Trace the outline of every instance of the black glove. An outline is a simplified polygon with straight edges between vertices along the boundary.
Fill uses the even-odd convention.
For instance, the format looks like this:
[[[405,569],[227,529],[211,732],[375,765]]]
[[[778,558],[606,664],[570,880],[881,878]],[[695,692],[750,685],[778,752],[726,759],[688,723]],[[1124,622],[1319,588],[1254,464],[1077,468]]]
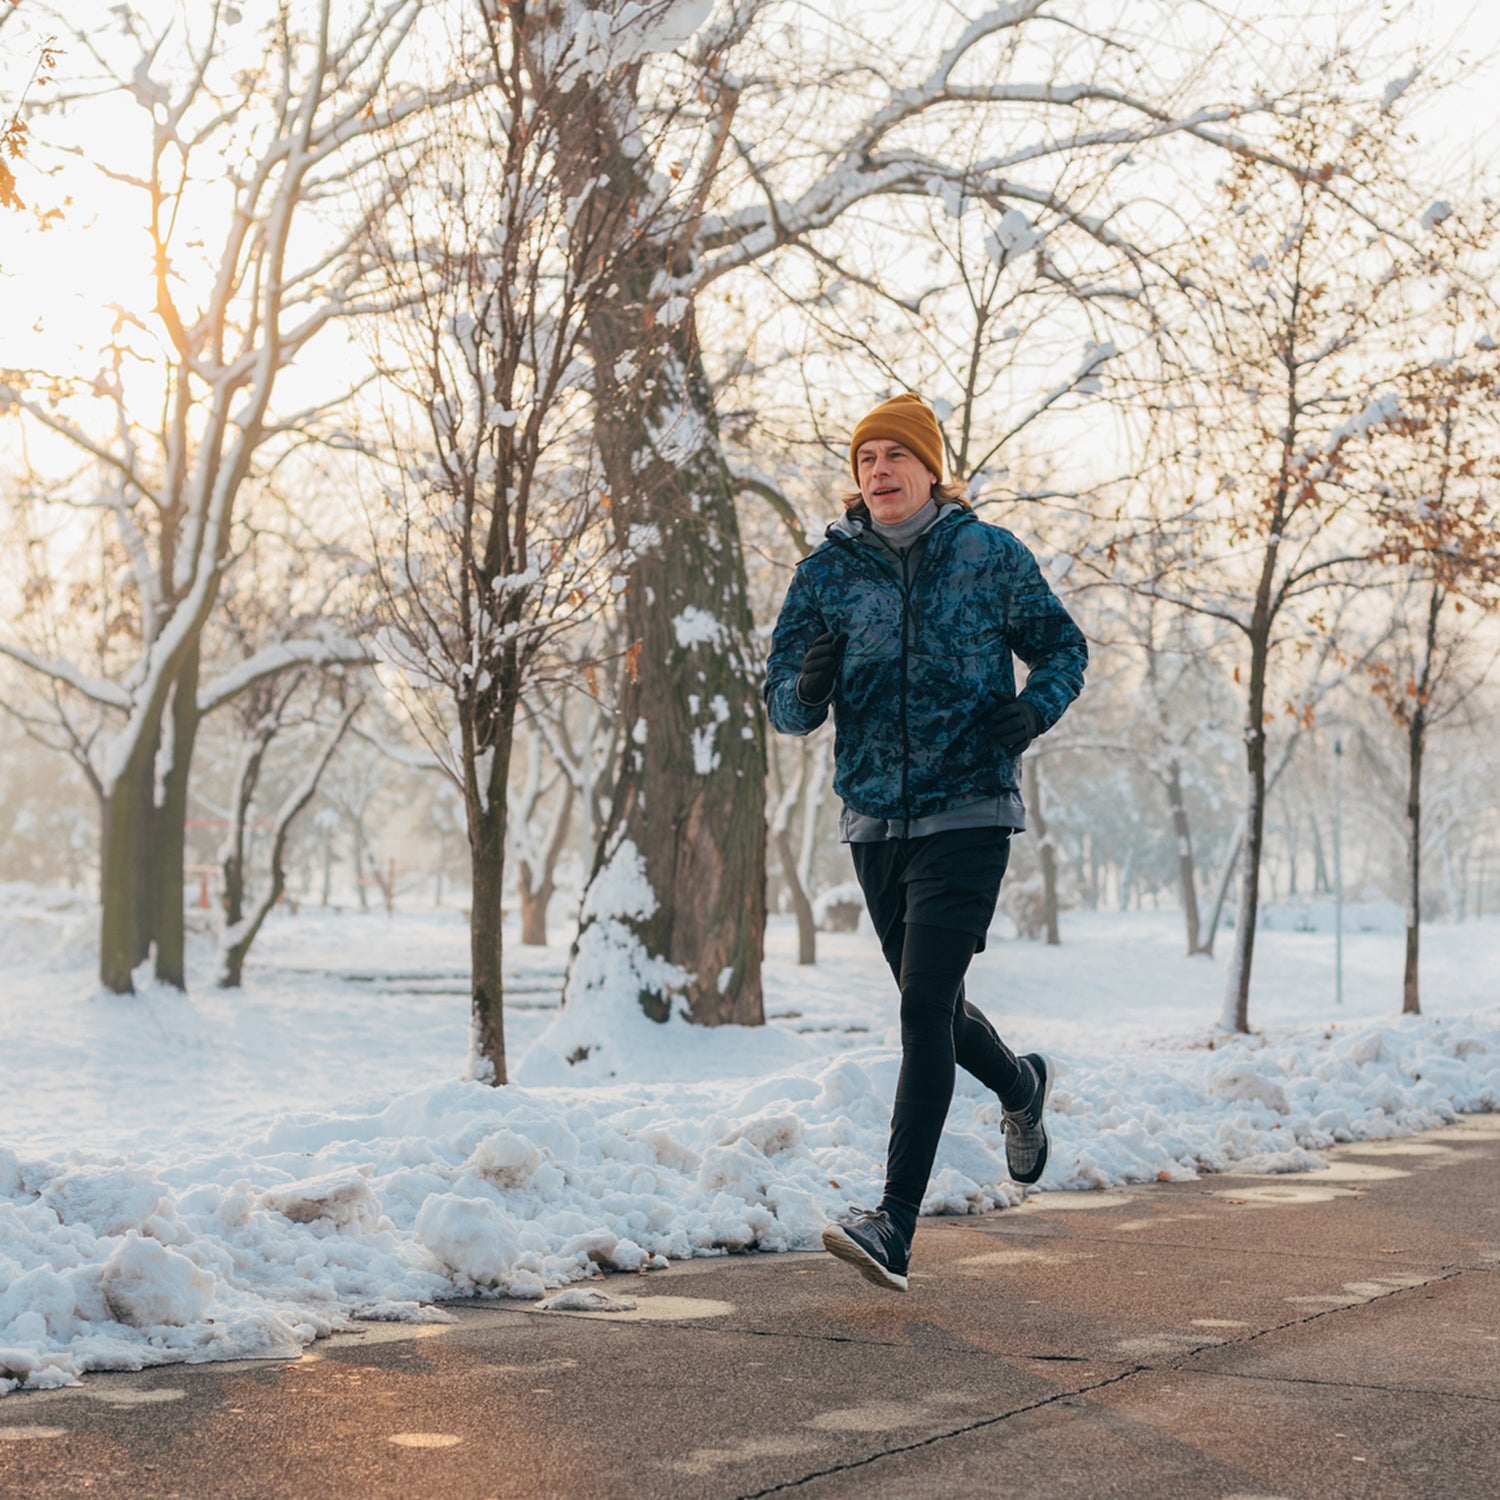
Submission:
[[[848,633],[825,632],[817,637],[806,652],[796,687],[797,696],[805,706],[820,706],[828,701],[832,696],[848,641]]]
[[[991,717],[992,733],[999,746],[1012,756],[1019,756],[1042,731],[1041,713],[1031,704],[1023,699],[1016,698],[1001,704]]]

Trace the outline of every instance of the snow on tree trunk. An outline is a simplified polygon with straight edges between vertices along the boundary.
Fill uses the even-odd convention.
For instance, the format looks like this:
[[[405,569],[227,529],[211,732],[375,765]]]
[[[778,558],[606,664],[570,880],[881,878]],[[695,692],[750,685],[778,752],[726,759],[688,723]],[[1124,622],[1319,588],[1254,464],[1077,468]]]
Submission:
[[[650,952],[641,937],[657,913],[657,900],[640,853],[622,827],[584,891],[578,933],[569,964],[565,1005],[527,1057],[527,1085],[567,1084],[575,1077],[606,1079],[616,1072],[615,1062],[628,1056],[637,1062],[657,1044],[658,1023],[675,1015],[686,1020],[685,995],[691,974]]]
[[[761,966],[765,919],[765,733],[758,692],[759,676],[731,477],[719,441],[709,385],[698,353],[695,322],[689,310],[654,350],[654,383],[636,400],[603,405],[598,435],[621,539],[651,538],[628,570],[623,607],[630,663],[619,707],[628,735],[593,877],[597,879],[626,844],[635,852],[654,898],[629,920],[653,962],[638,970],[645,982],[663,966],[684,971],[688,1016],[696,1024],[762,1024]],[[639,306],[596,321],[590,335],[597,368],[611,370],[630,356],[640,338]],[[636,1001],[654,1020],[666,1019],[672,996],[646,982]]]

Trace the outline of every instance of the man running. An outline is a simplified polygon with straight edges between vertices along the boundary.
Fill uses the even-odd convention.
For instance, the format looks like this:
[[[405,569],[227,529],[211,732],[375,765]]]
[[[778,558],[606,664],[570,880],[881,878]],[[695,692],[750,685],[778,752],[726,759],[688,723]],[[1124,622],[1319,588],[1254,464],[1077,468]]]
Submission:
[[[914,1229],[953,1092],[956,1064],[980,1079],[1002,1102],[1008,1171],[1017,1184],[1035,1184],[1045,1169],[1050,1144],[1044,1117],[1054,1069],[1040,1052],[1017,1057],[962,991],[967,965],[984,948],[1014,832],[1025,828],[1017,762],[1029,743],[1054,725],[1081,689],[1088,657],[1084,636],[1049,588],[1029,550],[1008,531],[978,519],[961,484],[943,483],[943,441],[934,410],[917,395],[905,394],[879,404],[857,424],[849,447],[857,491],[845,498],[845,514],[795,572],[774,631],[764,691],[771,723],[779,732],[804,735],[835,715],[835,789],[844,801],[841,824],[874,928],[901,993],[902,1060],[895,1098],[884,1195],[875,1209],[823,1230],[823,1246],[879,1286],[905,1291]],[[1025,687],[1015,694],[1013,653],[1030,669]]]

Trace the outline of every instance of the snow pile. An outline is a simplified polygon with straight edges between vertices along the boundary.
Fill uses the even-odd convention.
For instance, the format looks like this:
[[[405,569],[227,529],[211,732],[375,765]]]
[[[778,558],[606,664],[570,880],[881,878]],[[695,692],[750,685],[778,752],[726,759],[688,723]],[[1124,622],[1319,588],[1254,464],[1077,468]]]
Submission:
[[[692,1256],[812,1246],[825,1220],[878,1195],[897,1061],[890,1037],[831,1058],[805,1037],[724,1027],[712,1035],[730,1044],[700,1080],[536,1089],[451,1081],[408,1092],[375,1111],[282,1116],[262,1137],[156,1170],[117,1160],[28,1160],[0,1151],[0,1388],[70,1383],[85,1371],[239,1357],[286,1356],[356,1317],[432,1317],[421,1304],[460,1294],[534,1298],[607,1269],[641,1272]],[[1423,1018],[1201,1043],[1058,1053],[1048,1187],[1097,1187],[1219,1169],[1304,1170],[1319,1165],[1311,1151],[1339,1140],[1383,1138],[1452,1121],[1460,1111],[1500,1107],[1500,1014],[1446,1020]],[[999,1102],[963,1077],[924,1207],[927,1212],[971,1212],[1012,1205],[1021,1195],[1006,1179]],[[709,1040],[656,1026],[662,1058]],[[624,1034],[615,1062],[645,1071],[648,1060]],[[737,1050],[741,1077],[726,1072]]]
[[[581,910],[581,925],[568,983],[569,1003],[533,1049],[526,1063],[527,1082],[560,1083],[615,1075],[615,1054],[631,1055],[650,1050],[659,1028],[642,1011],[641,997],[649,997],[668,1017],[668,1024],[682,1025],[678,1014],[688,975],[679,967],[648,953],[636,928],[654,915],[659,906],[638,850],[631,839],[621,838],[606,864],[588,886]]]
[[[360,1318],[447,1320],[433,1302],[460,1294],[528,1298],[587,1288],[599,1268],[644,1273],[675,1258],[812,1245],[826,1217],[873,1202],[880,1188],[900,1048],[897,992],[869,933],[818,933],[819,964],[797,966],[795,923],[772,919],[765,972],[766,1027],[702,1029],[642,1014],[642,991],[675,1012],[684,976],[650,959],[638,935],[652,908],[638,852],[624,842],[592,891],[566,1010],[557,1010],[566,950],[507,946],[507,1034],[516,1082],[501,1090],[455,1079],[467,1052],[467,928],[456,912],[272,914],[244,990],[226,996],[209,985],[212,945],[194,951],[191,996],[152,986],[133,998],[99,996],[88,944],[62,937],[88,911],[25,888],[0,889],[0,929],[42,934],[7,957],[0,1023],[0,1387],[64,1385],[85,1371],[226,1358],[293,1356],[310,1341]],[[1044,1187],[1085,1189],[1222,1169],[1311,1170],[1332,1141],[1400,1135],[1500,1104],[1500,1018],[1494,988],[1500,922],[1445,926],[1424,957],[1424,986],[1444,1018],[1391,1019],[1401,997],[1401,933],[1345,931],[1342,1024],[1312,1024],[1333,1011],[1335,940],[1323,931],[1264,930],[1257,944],[1256,1037],[1226,1038],[1203,1029],[1223,987],[1218,965],[1184,957],[1179,916],[1070,912],[1064,947],[993,939],[969,974],[968,993],[1018,1047],[1045,1049],[1059,1065],[1050,1118],[1055,1149]],[[924,1208],[967,1213],[1012,1204],[998,1102],[962,1073]]]

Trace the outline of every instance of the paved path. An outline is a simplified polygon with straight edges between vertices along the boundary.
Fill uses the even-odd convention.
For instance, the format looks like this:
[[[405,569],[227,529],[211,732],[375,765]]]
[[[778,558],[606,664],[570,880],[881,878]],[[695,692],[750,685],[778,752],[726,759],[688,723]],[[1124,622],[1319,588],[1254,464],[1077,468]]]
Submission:
[[[465,1306],[451,1327],[377,1327],[325,1341],[300,1362],[178,1367],[89,1378],[83,1388],[0,1399],[0,1496],[462,1497],[892,1497],[1025,1495],[1047,1497],[1432,1497],[1493,1500],[1500,1488],[1500,1117],[1480,1117],[1423,1138],[1335,1150],[1329,1173],[1289,1178],[1218,1177],[1120,1192],[1038,1195],[1021,1211],[922,1225],[910,1295],[883,1294],[822,1253],[696,1261],[644,1278],[612,1277],[604,1289],[639,1301],[635,1314],[548,1314],[514,1303]]]

